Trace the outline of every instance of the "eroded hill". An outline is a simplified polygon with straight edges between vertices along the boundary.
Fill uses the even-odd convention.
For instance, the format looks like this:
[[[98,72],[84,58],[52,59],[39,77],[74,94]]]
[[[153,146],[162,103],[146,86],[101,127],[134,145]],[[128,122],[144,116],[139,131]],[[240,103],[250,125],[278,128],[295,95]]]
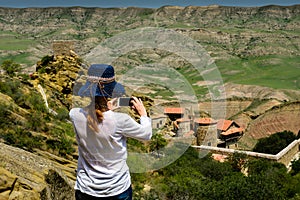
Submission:
[[[104,40],[128,30],[144,27],[160,27],[169,28],[180,34],[191,37],[205,48],[223,76],[226,99],[212,99],[207,87],[219,90],[213,81],[203,79],[202,74],[210,71],[196,72],[188,61],[178,57],[175,52],[171,53],[157,49],[143,49],[123,55],[114,61],[117,73],[129,71],[146,64],[158,63],[171,68],[187,80],[199,99],[199,109],[208,115],[212,112],[223,114],[226,118],[235,120],[246,130],[240,146],[250,150],[258,138],[283,130],[299,131],[299,61],[299,51],[300,7],[297,5],[288,7],[272,6],[248,8],[224,7],[220,6],[198,7],[163,7],[158,9],[136,8],[110,8],[112,9],[75,7],[69,8],[28,8],[22,9],[0,8],[0,29],[1,33],[0,50],[1,59],[14,58],[27,62],[24,66],[38,65],[27,70],[31,72],[37,71],[30,77],[10,77],[1,73],[0,103],[1,115],[1,145],[0,169],[2,173],[1,180],[7,184],[1,185],[1,196],[22,199],[37,199],[41,196],[50,199],[49,195],[53,193],[57,199],[70,198],[63,196],[65,189],[73,193],[71,186],[75,178],[76,158],[76,145],[71,125],[67,120],[67,112],[72,103],[72,91],[77,74],[83,61],[74,54],[70,57],[53,57],[44,55],[53,55],[51,45],[54,40],[75,40],[75,50],[82,58]],[[154,99],[154,104],[159,103],[172,106],[174,99],[174,91],[153,81],[154,83],[134,88]],[[40,93],[38,85],[43,86],[50,108],[45,107],[45,102]],[[151,74],[154,81],[167,74]],[[64,184],[59,191],[55,180]],[[141,83],[143,79],[132,79],[132,83]],[[262,79],[274,83],[267,86],[265,82],[259,83]],[[254,78],[267,71],[259,81]],[[286,83],[291,84],[285,89],[280,88]],[[163,79],[163,81],[172,81],[172,77]],[[49,113],[49,108],[57,113]],[[189,95],[184,96],[188,101]],[[179,88],[177,92],[182,92]]]
[[[235,7],[217,6],[197,7],[193,6],[185,7],[178,7],[166,6],[158,9],[140,8],[128,7],[130,8],[88,8],[80,7],[58,8],[54,7],[50,8],[0,8],[0,28],[3,47],[0,52],[2,57],[24,55],[33,63],[39,60],[41,54],[44,55],[51,54],[51,42],[57,40],[69,40],[76,41],[76,52],[81,56],[86,54],[105,39],[128,30],[144,27],[161,27],[173,29],[180,33],[190,36],[206,48],[215,59],[227,59],[233,57],[240,57],[270,55],[299,55],[299,27],[300,23],[299,19],[300,7],[299,5],[285,7],[275,6],[255,7]],[[8,41],[15,46],[7,46]]]

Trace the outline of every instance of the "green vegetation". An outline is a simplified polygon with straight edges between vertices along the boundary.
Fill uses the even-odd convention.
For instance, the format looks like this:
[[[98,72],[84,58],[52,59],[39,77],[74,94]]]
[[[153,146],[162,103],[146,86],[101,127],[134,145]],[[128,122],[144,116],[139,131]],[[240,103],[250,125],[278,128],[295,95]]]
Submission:
[[[157,133],[153,134],[153,135],[151,139],[150,145],[149,145],[151,153],[153,151],[157,151],[157,153],[159,153],[158,151],[162,148],[166,146],[168,143],[166,139],[164,139],[163,135],[158,133]]]
[[[299,56],[291,57],[279,56],[275,56],[269,55],[271,56],[249,57],[244,59],[236,58],[228,60],[220,60],[216,62],[216,64],[220,71],[222,75],[224,82],[231,82],[239,84],[252,85],[256,85],[269,87],[277,89],[291,89],[296,90],[300,88],[297,85],[297,81],[300,75],[300,71],[298,68],[298,64],[300,60]]]
[[[289,131],[282,131],[284,132],[280,132],[273,134],[270,136],[266,138],[263,138],[259,139],[256,145],[253,150],[253,151],[257,152],[270,154],[274,154],[274,155],[278,153],[283,149],[289,145],[290,143],[299,138],[299,134],[297,137],[293,132]]]
[[[26,39],[22,39],[21,36],[11,33],[1,31],[0,34],[0,50],[5,50],[9,51],[14,50],[25,50],[29,48],[31,46],[36,45],[36,43],[34,40]]]
[[[4,56],[0,58],[0,62],[3,62],[7,60],[12,60],[17,63],[21,63],[26,65],[27,66],[31,66],[35,63],[32,61],[30,61],[29,57],[31,56],[30,53],[22,53],[24,52],[17,54],[9,54]]]
[[[293,176],[287,172],[286,167],[282,164],[262,159],[247,158],[245,155],[233,155],[234,158],[229,158],[228,161],[222,163],[214,160],[208,155],[203,158],[198,158],[198,153],[194,148],[189,148],[184,155],[173,163],[166,167],[152,172],[140,174],[132,174],[133,183],[135,194],[133,199],[145,199],[152,200],[156,199],[175,200],[186,199],[193,200],[204,199],[208,200],[223,199],[240,199],[255,200],[259,199],[263,200],[268,199],[298,199],[300,192],[300,181],[299,174]],[[143,189],[146,184],[151,187],[150,191],[146,192]],[[248,176],[240,171],[248,168]],[[238,165],[242,168],[237,168]]]
[[[184,66],[184,67],[176,69],[186,80],[187,81],[188,81],[190,85],[193,89],[194,93],[199,97],[208,93],[208,89],[207,86],[198,86],[197,83],[198,81],[202,81],[205,79],[199,74],[201,73],[191,66]]]
[[[154,131],[153,135],[150,141],[148,142],[142,142],[138,140],[131,138],[127,138],[127,145],[128,151],[135,152],[140,152],[144,153],[157,152],[159,155],[159,151],[168,144],[167,140],[165,139],[164,139],[163,135]]]
[[[296,174],[300,173],[300,159],[296,159],[298,160],[293,160],[291,163],[291,173],[292,175],[296,175]]]
[[[12,76],[10,77],[17,75],[15,74],[21,71],[21,67],[20,64],[15,63],[11,60],[5,60],[7,61],[3,61],[2,65],[1,63],[1,68],[10,76]]]
[[[249,111],[256,108],[264,103],[265,103],[269,100],[265,99],[262,100],[258,99],[253,99],[251,103],[245,110],[245,111]]]
[[[19,74],[15,73],[19,71],[18,64],[11,61],[4,61],[1,66],[9,76],[3,75],[0,76],[0,94],[4,94],[2,101],[6,103],[0,103],[0,138],[6,143],[10,145],[25,149],[25,150],[32,151],[36,148],[48,151],[61,156],[65,156],[74,152],[74,141],[75,143],[74,132],[72,126],[67,120],[68,116],[66,108],[57,108],[58,114],[54,115],[50,114],[45,106],[42,96],[34,89],[32,89],[32,85],[29,81],[28,76]]]
[[[6,51],[6,54],[2,55],[0,59],[0,62],[4,62],[6,60],[14,60],[14,62],[22,63],[28,65],[28,66],[33,65],[32,61],[29,61],[30,53],[29,53],[25,51],[34,46],[38,45],[37,44],[36,40],[32,39],[28,39],[23,36],[25,35],[20,35],[16,33],[12,32],[4,31],[0,31],[0,50],[5,51]],[[15,51],[19,51],[20,52],[15,52]]]

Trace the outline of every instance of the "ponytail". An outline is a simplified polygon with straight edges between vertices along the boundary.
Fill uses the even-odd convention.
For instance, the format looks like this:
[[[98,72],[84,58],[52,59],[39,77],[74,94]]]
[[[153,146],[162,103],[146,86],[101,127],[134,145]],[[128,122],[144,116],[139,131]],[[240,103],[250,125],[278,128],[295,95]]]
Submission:
[[[87,118],[88,122],[88,127],[94,131],[98,133],[99,129],[98,125],[103,122],[104,117],[103,112],[107,111],[108,110],[107,105],[107,99],[103,97],[95,97],[95,102],[90,104],[90,105],[88,108],[88,114]]]

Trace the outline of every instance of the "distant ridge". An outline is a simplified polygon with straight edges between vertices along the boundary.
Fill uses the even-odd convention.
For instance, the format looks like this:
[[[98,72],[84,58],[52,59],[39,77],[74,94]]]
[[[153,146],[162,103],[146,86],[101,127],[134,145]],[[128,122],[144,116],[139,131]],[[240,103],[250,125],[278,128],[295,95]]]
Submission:
[[[12,9],[17,8],[15,9],[34,8],[101,8],[105,9],[122,8],[124,9],[129,8],[142,8],[153,9],[157,9],[165,7],[183,8],[188,7],[223,7],[250,8],[269,7],[289,7],[300,6],[300,4],[286,5],[273,4],[253,6],[243,6],[227,5],[215,4],[211,4],[209,5],[189,5],[185,6],[173,5],[164,5],[156,8],[152,7],[133,6],[123,6],[119,7],[115,6],[110,7],[94,6],[84,6],[80,5],[68,6],[36,6],[20,7],[4,6],[0,6],[0,8],[8,8]]]

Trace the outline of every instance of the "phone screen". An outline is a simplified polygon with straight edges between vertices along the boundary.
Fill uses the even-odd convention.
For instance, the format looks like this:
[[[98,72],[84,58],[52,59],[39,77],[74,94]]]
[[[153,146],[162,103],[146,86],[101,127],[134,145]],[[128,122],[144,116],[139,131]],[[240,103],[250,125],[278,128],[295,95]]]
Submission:
[[[118,99],[118,106],[132,106],[133,105],[130,101],[134,99],[130,97],[122,97]]]

